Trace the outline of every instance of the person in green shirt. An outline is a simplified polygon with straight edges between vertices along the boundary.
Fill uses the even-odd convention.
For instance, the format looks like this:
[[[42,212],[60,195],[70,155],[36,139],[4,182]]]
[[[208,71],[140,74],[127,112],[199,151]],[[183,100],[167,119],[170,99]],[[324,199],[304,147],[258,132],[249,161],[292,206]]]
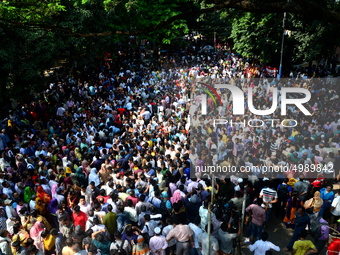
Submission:
[[[165,164],[163,161],[161,164],[161,173],[164,177],[165,175],[168,170],[165,166]]]
[[[301,130],[298,130],[298,134],[292,137],[296,138],[295,139],[296,144],[299,144],[303,142],[304,141],[304,137],[301,133]]]
[[[292,255],[308,255],[314,253],[318,253],[318,251],[312,241],[308,240],[306,240],[307,232],[304,228],[300,233],[300,240],[294,242],[293,248]]]
[[[338,136],[340,133],[340,124],[339,126],[338,124],[337,129],[335,132],[335,136]]]
[[[109,233],[110,233],[111,237],[113,237],[115,232],[117,231],[117,219],[118,217],[116,213],[111,211],[114,209],[110,203],[107,207],[108,212],[103,218],[103,223],[106,227],[107,228]]]
[[[105,240],[103,234],[99,234],[106,231],[107,230],[103,229],[102,230],[95,232],[92,235],[93,244],[97,247],[96,248],[100,250],[102,255],[110,255],[110,248],[111,242]]]

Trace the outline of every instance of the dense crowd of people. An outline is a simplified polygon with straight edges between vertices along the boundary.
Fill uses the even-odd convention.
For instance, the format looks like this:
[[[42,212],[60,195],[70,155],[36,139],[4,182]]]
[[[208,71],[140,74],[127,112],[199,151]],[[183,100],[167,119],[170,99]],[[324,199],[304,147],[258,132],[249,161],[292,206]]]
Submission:
[[[296,80],[298,72],[292,72],[287,86],[308,88],[313,94],[308,108],[313,116],[303,116],[300,110],[290,106],[286,119],[296,119],[300,125],[296,127],[286,127],[277,122],[256,128],[225,124],[213,126],[213,117],[220,116],[239,121],[232,113],[233,107],[229,93],[220,89],[223,105],[215,106],[213,99],[208,99],[208,115],[202,116],[202,94],[198,81],[210,84],[228,82],[243,89],[253,87],[255,108],[269,109],[273,98],[272,87],[283,86],[283,81],[266,79],[265,66],[253,66],[245,59],[233,54],[192,54],[187,50],[161,60],[163,67],[158,70],[141,62],[129,60],[122,55],[118,65],[104,65],[95,70],[79,69],[67,70],[29,103],[19,103],[10,110],[1,123],[0,196],[0,254],[25,255],[29,254],[84,255],[134,255],[203,254],[230,255],[240,248],[241,229],[244,228],[245,242],[250,243],[249,249],[257,255],[266,255],[270,249],[280,251],[280,247],[268,241],[271,237],[265,231],[271,216],[281,217],[286,226],[294,231],[291,242],[282,248],[295,254],[320,253],[328,243],[328,255],[339,254],[340,240],[337,236],[337,223],[340,218],[340,192],[333,192],[333,183],[339,179],[340,161],[339,144],[340,124],[337,88],[321,80],[311,79]],[[215,181],[204,170],[205,165],[233,166],[237,171],[218,175]],[[279,174],[266,171],[268,167],[276,168],[282,165],[290,170]],[[241,171],[242,166],[255,167],[260,170],[249,173]],[[321,171],[306,171],[306,165],[313,166]],[[244,116],[247,120],[254,117],[247,109]],[[306,240],[309,231],[315,241]],[[209,226],[209,209],[211,209],[211,225]],[[282,119],[275,113],[272,119]],[[295,171],[303,164],[303,171]]]

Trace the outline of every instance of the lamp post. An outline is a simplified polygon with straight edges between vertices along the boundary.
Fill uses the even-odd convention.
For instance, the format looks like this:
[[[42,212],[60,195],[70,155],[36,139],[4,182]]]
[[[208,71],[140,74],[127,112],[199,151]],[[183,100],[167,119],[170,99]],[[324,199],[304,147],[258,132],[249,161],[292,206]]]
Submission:
[[[212,233],[211,232],[211,224],[212,220],[211,217],[213,208],[214,200],[214,193],[215,179],[215,175],[216,174],[212,173],[212,182],[211,197],[211,201],[208,208],[208,236],[207,245],[208,249],[207,251],[207,255],[213,255],[211,254],[210,253],[210,237]]]
[[[279,76],[281,79],[282,73],[282,68],[283,54],[284,42],[285,28],[286,12],[284,12],[283,22],[282,27],[282,36],[281,51],[280,63],[279,72]]]

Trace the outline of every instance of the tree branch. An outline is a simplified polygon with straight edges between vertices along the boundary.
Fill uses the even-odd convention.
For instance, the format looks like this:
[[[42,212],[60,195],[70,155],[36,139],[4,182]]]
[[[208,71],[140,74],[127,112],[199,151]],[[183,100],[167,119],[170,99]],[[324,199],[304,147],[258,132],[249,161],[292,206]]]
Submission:
[[[231,0],[227,1],[219,0],[210,0],[216,4],[209,8],[198,10],[189,10],[180,14],[171,17],[155,26],[151,26],[141,30],[130,31],[118,30],[108,31],[97,33],[89,33],[85,34],[72,32],[70,29],[57,25],[35,24],[21,22],[17,22],[0,18],[0,21],[3,21],[13,25],[24,27],[31,27],[47,31],[58,31],[63,32],[73,37],[95,37],[113,35],[128,35],[133,36],[147,34],[164,28],[177,20],[185,19],[190,16],[199,15],[216,11],[223,9],[235,9],[249,12],[265,14],[266,13],[277,13],[288,12],[308,16],[334,24],[340,24],[340,13],[328,9],[321,6],[314,2],[306,0],[296,0],[292,2],[281,1],[270,3],[263,1],[263,3],[254,3],[248,0]]]

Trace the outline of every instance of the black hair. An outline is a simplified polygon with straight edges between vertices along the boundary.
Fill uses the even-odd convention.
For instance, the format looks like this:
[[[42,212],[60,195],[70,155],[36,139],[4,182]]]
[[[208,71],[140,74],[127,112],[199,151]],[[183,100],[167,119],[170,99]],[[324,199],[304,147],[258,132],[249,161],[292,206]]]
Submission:
[[[261,235],[261,239],[264,241],[267,241],[269,236],[267,232],[263,232]]]
[[[307,230],[303,229],[304,230],[301,230],[300,234],[299,234],[301,238],[306,238],[307,234],[308,234]]]
[[[58,235],[58,230],[56,228],[52,228],[54,229],[51,229],[50,234],[53,235]]]

